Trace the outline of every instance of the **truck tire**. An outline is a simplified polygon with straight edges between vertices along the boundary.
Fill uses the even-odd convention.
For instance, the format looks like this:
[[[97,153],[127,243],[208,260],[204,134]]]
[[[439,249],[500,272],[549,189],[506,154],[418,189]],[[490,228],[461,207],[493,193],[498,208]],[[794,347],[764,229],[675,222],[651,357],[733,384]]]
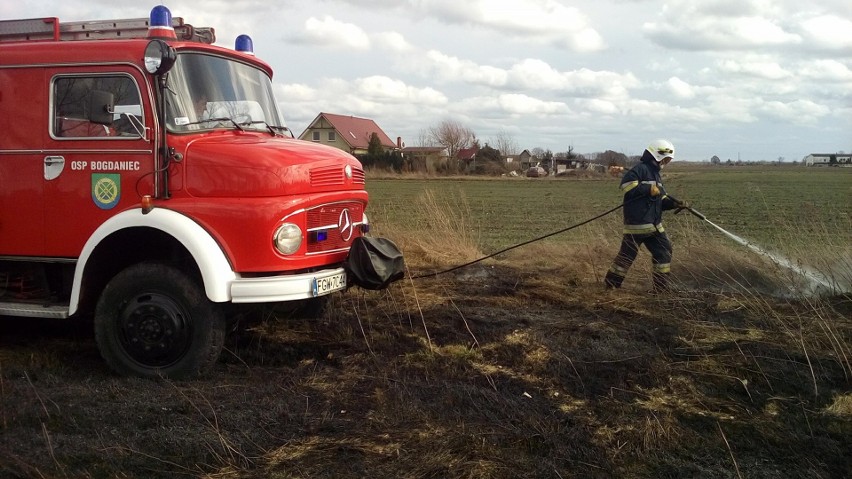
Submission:
[[[97,303],[94,320],[96,342],[103,358],[112,369],[122,375],[156,378],[184,379],[201,376],[213,367],[223,347],[226,323],[222,309],[207,298],[201,284],[174,267],[157,263],[141,263],[129,267],[117,274],[106,286]]]

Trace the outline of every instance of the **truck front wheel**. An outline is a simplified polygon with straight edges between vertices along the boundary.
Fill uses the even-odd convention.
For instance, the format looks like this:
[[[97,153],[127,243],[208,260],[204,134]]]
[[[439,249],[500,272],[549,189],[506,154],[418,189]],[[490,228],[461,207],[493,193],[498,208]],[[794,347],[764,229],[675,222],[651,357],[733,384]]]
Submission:
[[[107,285],[97,303],[94,321],[96,341],[101,354],[109,366],[119,374],[154,378],[161,377],[180,379],[201,376],[213,367],[223,347],[225,332],[225,319],[221,308],[207,298],[203,289],[195,280],[174,267],[157,263],[142,263],[131,266],[117,274]]]

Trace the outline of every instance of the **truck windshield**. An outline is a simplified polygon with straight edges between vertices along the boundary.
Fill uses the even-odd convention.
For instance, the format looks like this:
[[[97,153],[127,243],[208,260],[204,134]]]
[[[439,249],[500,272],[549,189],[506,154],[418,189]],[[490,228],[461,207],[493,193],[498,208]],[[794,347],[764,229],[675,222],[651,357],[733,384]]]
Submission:
[[[168,128],[174,132],[190,132],[220,128],[254,129],[290,135],[274,99],[270,78],[261,70],[248,65],[221,57],[197,53],[179,53],[175,65],[169,73],[166,101]]]

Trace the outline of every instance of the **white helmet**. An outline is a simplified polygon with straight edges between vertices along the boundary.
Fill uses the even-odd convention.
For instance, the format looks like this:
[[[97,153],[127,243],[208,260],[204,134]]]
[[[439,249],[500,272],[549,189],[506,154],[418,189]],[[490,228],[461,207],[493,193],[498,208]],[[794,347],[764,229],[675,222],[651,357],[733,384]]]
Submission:
[[[651,143],[646,149],[654,158],[657,164],[664,165],[674,158],[674,152],[675,152],[673,144],[669,141],[664,139],[658,139],[651,142]],[[669,161],[664,161],[667,157]]]

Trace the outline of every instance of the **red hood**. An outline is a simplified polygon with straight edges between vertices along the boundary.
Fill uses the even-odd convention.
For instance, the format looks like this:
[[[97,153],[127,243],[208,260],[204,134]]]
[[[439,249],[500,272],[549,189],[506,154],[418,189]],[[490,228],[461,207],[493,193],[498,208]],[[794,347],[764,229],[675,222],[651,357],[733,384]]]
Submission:
[[[233,134],[205,136],[189,142],[184,155],[185,180],[188,193],[197,197],[266,197],[364,188],[364,177],[360,162],[351,155],[338,149],[297,139],[274,137],[264,134],[243,133]],[[344,173],[345,165],[349,165],[354,174],[347,177]]]

